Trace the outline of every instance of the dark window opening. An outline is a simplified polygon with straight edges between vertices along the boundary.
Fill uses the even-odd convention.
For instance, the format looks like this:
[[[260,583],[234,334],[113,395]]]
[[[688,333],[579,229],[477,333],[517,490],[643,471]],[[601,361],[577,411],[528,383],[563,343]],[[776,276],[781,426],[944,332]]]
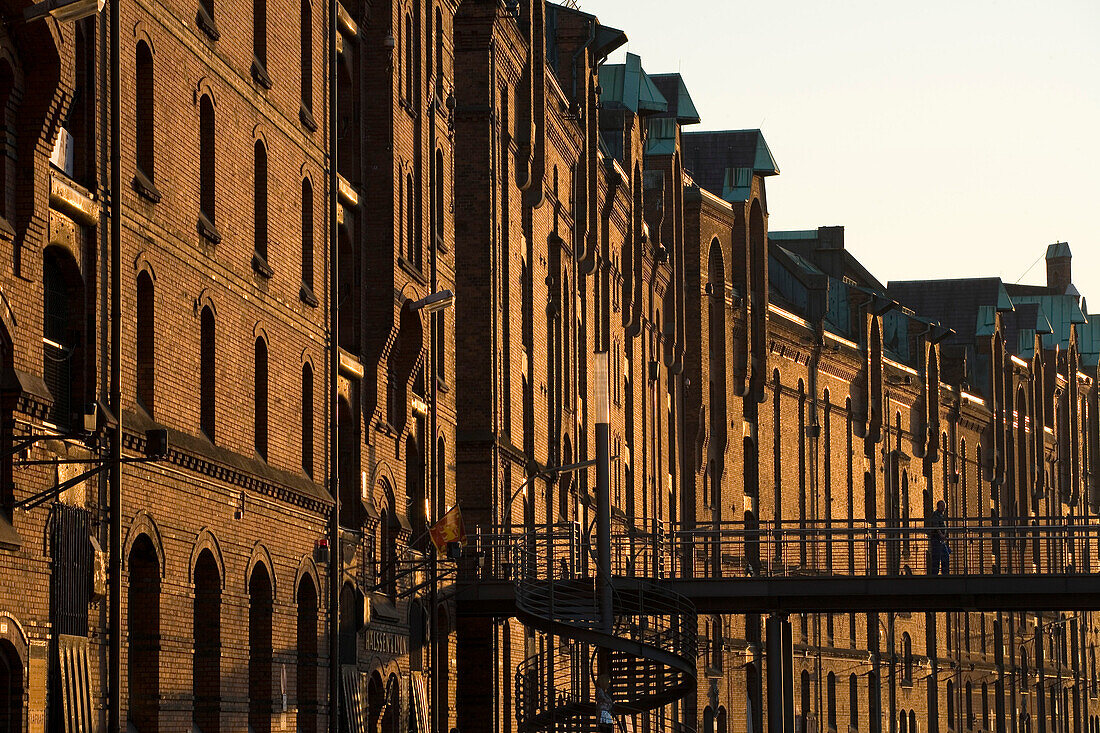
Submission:
[[[44,316],[43,333],[43,372],[46,384],[54,400],[48,416],[49,421],[61,427],[69,427],[73,412],[82,404],[84,380],[83,364],[84,300],[83,283],[71,254],[59,247],[47,247],[43,259]]]
[[[154,308],[154,293],[152,279],[148,272],[141,272],[137,279],[137,372],[136,376],[137,386],[137,398],[140,404],[150,416],[154,416],[155,382],[155,340],[156,336]]]
[[[305,574],[297,587],[297,608],[296,647],[297,653],[296,696],[298,703],[298,725],[297,729],[299,733],[318,733],[318,715],[319,711],[318,692],[318,602],[317,593],[311,577]]]
[[[304,110],[308,113],[312,113],[313,83],[313,33],[312,10],[310,0],[302,0],[301,9],[301,103]]]
[[[265,277],[270,277],[272,273],[268,260],[269,221],[268,216],[268,157],[265,145],[261,140],[257,140],[254,147],[254,243],[253,266],[257,273]]]
[[[267,74],[267,42],[268,38],[267,19],[267,0],[253,0],[253,56],[252,73],[255,80],[266,88],[270,88],[272,84]]]
[[[213,311],[210,307],[205,307],[201,314],[200,359],[200,429],[212,443],[216,440],[215,426],[216,382],[216,374],[215,323]]]
[[[303,298],[309,305],[316,305],[317,301],[313,291],[314,285],[314,211],[313,188],[309,179],[304,179],[302,183],[302,213],[301,224],[302,228],[301,247],[301,278],[304,289]],[[307,296],[312,298],[313,302],[307,301]]]
[[[268,356],[268,350],[266,342],[263,338],[258,338],[255,343],[255,370],[254,377],[255,381],[254,400],[254,445],[256,452],[261,459],[268,460],[268,426],[269,410],[268,393],[269,389]]]
[[[404,100],[411,106],[413,99],[414,71],[414,58],[412,22],[411,15],[406,13],[404,24]]]
[[[139,42],[137,46],[136,61],[136,148],[138,173],[143,175],[151,185],[154,180],[154,92],[153,61],[151,52],[146,42]]]
[[[260,563],[254,569],[249,583],[248,632],[249,651],[248,666],[248,723],[252,733],[271,733],[272,701],[272,613],[273,609],[272,586],[266,567]]]
[[[306,475],[312,478],[314,471],[314,384],[313,367],[307,362],[302,368],[302,413],[301,417],[302,423],[301,427],[302,445],[302,468]]]
[[[158,556],[149,536],[142,534],[135,542],[129,554],[127,565],[129,576],[127,599],[128,662],[127,677],[129,696],[128,721],[142,733],[157,733],[159,729],[160,657],[160,573]]]
[[[212,553],[208,550],[203,550],[195,567],[195,595],[193,611],[193,631],[194,647],[193,666],[194,724],[201,733],[216,733],[220,730],[221,630],[221,581],[219,569]]]
[[[216,162],[215,149],[215,120],[213,103],[210,97],[204,95],[200,101],[200,211],[199,228],[204,237],[215,243],[221,239],[216,230],[216,210],[215,179]]]

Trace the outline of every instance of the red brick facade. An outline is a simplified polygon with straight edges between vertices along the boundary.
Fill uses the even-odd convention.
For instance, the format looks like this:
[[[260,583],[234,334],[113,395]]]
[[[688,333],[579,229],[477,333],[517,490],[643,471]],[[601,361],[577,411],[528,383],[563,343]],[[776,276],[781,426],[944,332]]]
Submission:
[[[843,229],[769,233],[766,177],[779,173],[759,131],[690,133],[698,117],[679,74],[646,75],[635,56],[618,66],[605,63],[626,36],[576,8],[528,0],[352,0],[335,3],[337,67],[329,72],[329,5],[318,0],[179,1],[121,6],[121,272],[110,273],[106,20],[7,22],[0,34],[0,109],[4,116],[0,241],[11,255],[0,269],[0,438],[0,674],[0,730],[107,729],[109,604],[94,566],[109,550],[108,513],[122,511],[121,721],[140,731],[423,730],[497,733],[520,729],[516,671],[527,657],[574,650],[568,639],[507,619],[466,614],[452,578],[425,586],[431,552],[425,530],[458,503],[471,537],[560,524],[586,528],[594,521],[594,471],[555,471],[595,457],[594,352],[610,352],[611,493],[616,531],[646,533],[737,523],[749,531],[782,521],[808,527],[919,526],[941,498],[952,518],[1047,517],[1093,523],[1099,513],[1096,338],[1071,293],[1068,246],[1052,245],[1048,287],[1008,286],[995,280],[881,284],[843,249]],[[843,614],[792,617],[796,730],[1077,732],[1100,729],[1093,614]],[[637,731],[689,726],[715,733],[768,730],[764,618],[701,615],[697,690],[662,710],[628,717]],[[103,461],[115,418],[124,435],[121,508],[109,506],[105,473],[36,504],[39,494]],[[110,406],[109,283],[122,281],[122,405]],[[705,573],[755,573],[772,560],[748,549],[737,558],[691,548]],[[881,574],[925,573],[926,547],[904,544],[875,558]],[[995,572],[1024,556],[992,545],[964,550],[980,572]],[[800,568],[856,566],[845,547],[806,547]],[[1092,567],[1095,542],[1075,540],[1044,566]],[[168,455],[143,462],[150,430],[167,430]],[[340,542],[328,554],[316,548],[329,537],[337,499]],[[659,561],[640,554],[635,573],[660,576]],[[433,310],[425,299],[450,290],[454,305]],[[329,684],[334,649],[340,653],[339,690]],[[6,3],[4,17],[17,17],[28,3]]]

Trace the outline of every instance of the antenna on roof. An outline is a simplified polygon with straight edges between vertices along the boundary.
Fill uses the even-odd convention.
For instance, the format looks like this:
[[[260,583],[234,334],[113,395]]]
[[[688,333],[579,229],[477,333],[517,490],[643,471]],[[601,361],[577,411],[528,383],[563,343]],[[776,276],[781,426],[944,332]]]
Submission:
[[[1045,252],[1041,254],[1016,280],[1013,284],[1018,284],[1034,267],[1038,262],[1044,258]]]

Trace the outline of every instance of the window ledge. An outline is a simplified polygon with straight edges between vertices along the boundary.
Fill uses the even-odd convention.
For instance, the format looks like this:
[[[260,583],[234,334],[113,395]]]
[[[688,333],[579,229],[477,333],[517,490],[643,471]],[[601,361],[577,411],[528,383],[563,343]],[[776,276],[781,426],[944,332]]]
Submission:
[[[308,131],[313,132],[317,130],[317,124],[308,106],[303,101],[300,106],[299,117],[301,123]]]
[[[299,296],[300,300],[308,306],[314,308],[319,307],[319,300],[313,292],[311,288],[303,282],[300,286]]]
[[[201,30],[206,34],[211,41],[218,41],[220,38],[220,34],[212,17],[209,15],[204,7],[200,5],[196,15],[196,23]]]
[[[398,265],[408,274],[421,284],[426,284],[427,280],[421,270],[402,256],[398,258]]]
[[[264,65],[259,59],[254,56],[250,69],[252,77],[257,84],[267,90],[272,89],[273,83]]]
[[[221,236],[207,216],[200,212],[197,224],[198,231],[201,236],[212,244],[218,244],[221,240]]]
[[[155,204],[160,202],[162,195],[145,173],[137,168],[132,183],[133,187],[138,194],[150,202]]]
[[[251,264],[253,271],[262,278],[269,279],[273,276],[274,272],[265,258],[259,252],[254,251],[252,255]]]

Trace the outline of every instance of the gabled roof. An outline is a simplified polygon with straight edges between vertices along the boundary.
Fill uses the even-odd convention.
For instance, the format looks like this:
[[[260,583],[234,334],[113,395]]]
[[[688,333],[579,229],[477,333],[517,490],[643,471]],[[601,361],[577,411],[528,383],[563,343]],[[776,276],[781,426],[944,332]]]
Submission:
[[[1000,278],[993,277],[889,282],[886,290],[888,295],[922,316],[938,321],[955,332],[955,336],[949,338],[951,342],[971,344],[977,335],[986,335],[985,331],[991,328],[996,312],[1011,312],[1014,308],[1014,304]]]
[[[760,130],[738,130],[682,133],[682,143],[685,168],[691,171],[696,181],[704,188],[730,202],[747,200],[751,190],[751,180],[753,175],[771,176],[779,173],[779,168]]]
[[[674,117],[680,125],[699,124],[701,119],[682,77],[679,73],[651,75],[651,78],[662,95],[668,102],[668,116]]]
[[[602,107],[610,109],[625,108],[637,115],[668,111],[668,103],[650,77],[642,69],[639,56],[627,52],[624,64],[605,64],[599,68],[600,102]]]

